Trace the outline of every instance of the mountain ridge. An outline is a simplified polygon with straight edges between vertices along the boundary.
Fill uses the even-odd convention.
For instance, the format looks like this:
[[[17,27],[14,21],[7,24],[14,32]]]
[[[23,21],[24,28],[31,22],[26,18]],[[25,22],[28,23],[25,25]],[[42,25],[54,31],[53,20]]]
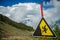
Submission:
[[[30,29],[29,28],[34,29],[31,27],[21,23],[17,23],[17,22],[12,21],[11,19],[8,18],[9,18],[0,14],[0,21],[7,23],[8,24],[16,27],[16,28],[23,29],[24,28],[25,30],[29,30],[30,31]],[[24,27],[24,26],[26,26]],[[25,28],[25,27],[27,27]],[[27,28],[28,28],[28,29]]]
[[[0,14],[0,37],[13,36],[28,36],[33,34],[31,32],[35,30],[31,27],[29,26],[25,26],[27,25],[21,23],[17,23],[11,20],[7,17]]]

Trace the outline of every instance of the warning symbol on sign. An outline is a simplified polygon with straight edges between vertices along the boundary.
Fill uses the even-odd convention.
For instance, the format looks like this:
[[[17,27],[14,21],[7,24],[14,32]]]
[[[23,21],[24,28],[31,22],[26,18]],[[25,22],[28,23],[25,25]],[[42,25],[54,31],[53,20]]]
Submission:
[[[44,18],[42,18],[38,26],[33,35],[34,36],[39,37],[37,36],[41,36],[42,38],[42,36],[51,37],[57,37],[55,35],[47,23]]]

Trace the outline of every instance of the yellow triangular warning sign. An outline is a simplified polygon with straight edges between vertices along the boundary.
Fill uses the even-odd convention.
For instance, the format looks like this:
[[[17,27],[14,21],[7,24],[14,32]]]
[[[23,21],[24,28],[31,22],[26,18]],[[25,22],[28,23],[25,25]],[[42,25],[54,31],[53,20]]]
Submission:
[[[57,37],[55,35],[47,23],[44,18],[42,18],[38,26],[33,35],[34,36],[41,36],[52,37]]]

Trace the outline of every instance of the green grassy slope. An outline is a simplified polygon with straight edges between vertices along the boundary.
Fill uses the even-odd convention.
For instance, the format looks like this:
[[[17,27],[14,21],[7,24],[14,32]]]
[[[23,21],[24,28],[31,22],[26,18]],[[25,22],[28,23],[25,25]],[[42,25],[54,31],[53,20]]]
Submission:
[[[0,21],[1,21],[8,24],[20,29],[24,30],[33,31],[33,28],[29,26],[27,26],[21,23],[17,23],[13,21],[7,17],[0,14]]]
[[[18,29],[10,25],[0,21],[0,29],[2,29],[2,32],[5,33],[5,35],[8,35],[9,36],[10,35],[10,36],[17,35],[18,36],[18,35],[20,36],[28,33],[29,31],[28,30],[24,30],[24,31],[20,29]],[[22,34],[20,35],[20,34]]]
[[[27,36],[32,35],[31,32],[32,30],[33,32],[33,28],[20,23],[17,23],[4,16],[0,14],[0,37],[5,36]]]

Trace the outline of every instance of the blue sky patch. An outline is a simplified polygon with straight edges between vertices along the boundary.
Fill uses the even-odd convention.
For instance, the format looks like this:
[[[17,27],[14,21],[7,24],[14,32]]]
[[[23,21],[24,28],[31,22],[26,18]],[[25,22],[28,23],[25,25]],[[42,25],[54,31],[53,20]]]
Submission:
[[[15,4],[22,3],[31,3],[29,2],[34,3],[38,3],[39,4],[44,2],[47,3],[45,2],[50,2],[50,0],[0,0],[0,6],[11,6]]]

